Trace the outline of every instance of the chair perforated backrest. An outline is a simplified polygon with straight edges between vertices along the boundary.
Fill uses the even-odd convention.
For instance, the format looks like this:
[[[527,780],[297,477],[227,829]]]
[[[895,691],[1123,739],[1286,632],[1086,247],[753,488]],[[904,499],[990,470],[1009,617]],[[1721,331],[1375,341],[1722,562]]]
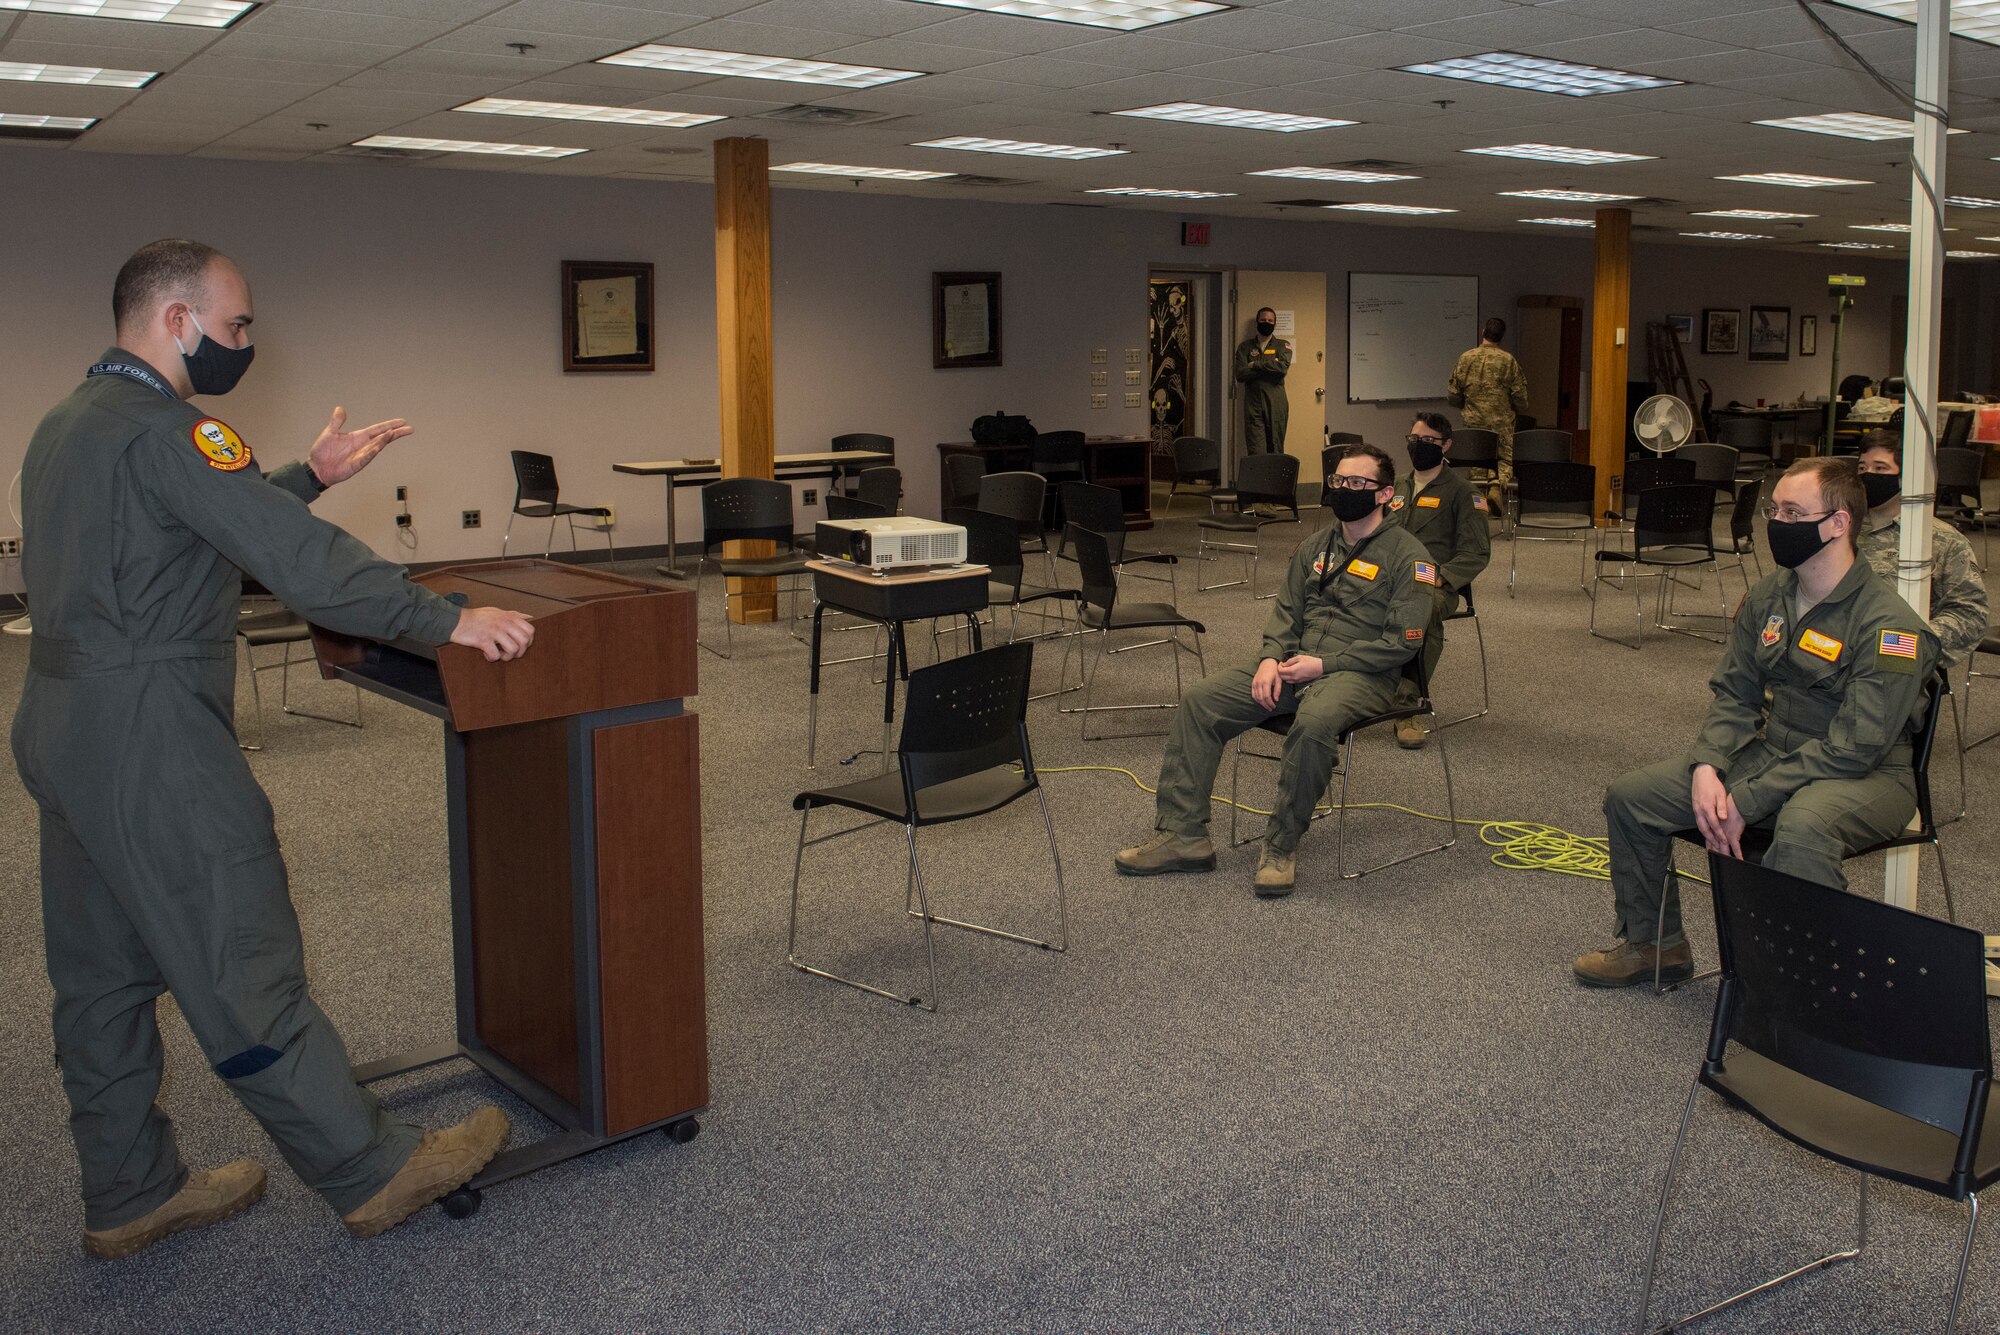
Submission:
[[[1935,467],[1935,487],[1939,505],[1979,508],[1981,493],[1981,477],[1984,461],[1981,451],[1971,448],[1941,448],[1937,451]]]
[[[1175,481],[1179,483],[1202,481],[1219,484],[1221,464],[1221,447],[1218,441],[1198,436],[1182,436],[1173,441]]]
[[[1116,573],[1104,535],[1081,527],[1072,521],[1066,526],[1062,541],[1078,562],[1080,587],[1084,602],[1099,611],[1108,622],[1117,598]]]
[[[1543,428],[1516,432],[1513,441],[1513,462],[1517,467],[1523,463],[1567,463],[1573,460],[1573,434],[1566,431]]]
[[[946,511],[945,521],[965,528],[967,532],[967,554],[969,563],[988,566],[993,572],[993,581],[1019,588],[1025,568],[1017,527],[1009,517],[966,507],[954,507]]]
[[[1592,465],[1564,462],[1530,463],[1523,465],[1517,460],[1516,476],[1519,511],[1523,516],[1534,513],[1591,515],[1594,501],[1595,469]]]
[[[1024,527],[1031,526],[1040,529],[1048,482],[1041,474],[1030,471],[1010,471],[985,474],[979,481],[977,508],[1008,516]]]
[[[1057,431],[1037,434],[1030,451],[1032,463],[1038,469],[1049,468],[1081,471],[1085,447],[1085,433],[1078,431]]]
[[[1069,555],[1068,532],[1071,526],[1087,529],[1104,537],[1108,557],[1114,565],[1122,559],[1127,535],[1126,518],[1120,493],[1113,488],[1082,482],[1068,482],[1058,485],[1058,496],[1065,525],[1057,547],[1058,555]]]
[[[1745,542],[1754,540],[1754,522],[1762,487],[1762,477],[1750,479],[1739,487],[1730,519],[1730,531],[1733,545],[1741,551]]]
[[[1496,432],[1478,428],[1460,427],[1454,429],[1446,459],[1453,467],[1490,469],[1497,466],[1499,455],[1499,438]]]
[[[1723,979],[1710,1035],[1709,1067],[1726,1069],[1726,1042],[1736,1042],[1761,1056],[1857,1098],[1956,1134],[1976,1129],[1973,1095],[1992,1079],[1981,933],[1858,895],[1847,894],[1754,864],[1712,854],[1710,859]]]
[[[890,512],[880,506],[855,497],[850,497],[840,492],[830,491],[824,496],[826,517],[830,520],[846,520],[884,518],[890,517]]]
[[[1657,457],[1643,456],[1625,460],[1621,495],[1621,508],[1628,517],[1636,511],[1638,498],[1642,493],[1655,487],[1691,483],[1696,479],[1693,461],[1674,457]]]
[[[517,508],[523,501],[538,504],[556,504],[559,498],[559,487],[553,458],[545,454],[517,450],[510,452],[517,485],[515,504]]]
[[[1363,435],[1350,432],[1339,432],[1328,429],[1325,438],[1325,446],[1329,449],[1342,446],[1366,443]]]
[[[945,455],[946,476],[954,503],[971,504],[978,500],[981,481],[986,472],[983,458],[976,454],[962,452]]]
[[[894,437],[871,433],[847,433],[831,437],[830,447],[833,452],[873,452],[894,454]]]
[[[1648,549],[1697,547],[1713,554],[1712,533],[1714,494],[1712,488],[1702,483],[1685,483],[1651,488],[1640,494],[1634,528],[1635,552],[1643,554]]]
[[[1929,774],[1930,763],[1934,753],[1937,728],[1945,697],[1945,681],[1941,669],[1926,683],[1924,707],[1916,734],[1912,740],[1912,773],[1918,801],[1920,829],[1920,837],[1935,837],[1935,828]]]
[[[1974,413],[1962,410],[1954,410],[1947,413],[1939,444],[1941,449],[1963,447],[1967,443],[1974,420]]]
[[[858,475],[858,495],[860,499],[881,507],[890,515],[896,514],[902,494],[902,477],[900,469],[892,466],[877,466],[862,470]]]
[[[788,548],[793,543],[792,492],[790,485],[770,480],[750,478],[733,478],[707,484],[701,488],[702,536],[703,551],[707,553],[723,542],[739,540],[770,540]]]
[[[1247,456],[1238,466],[1235,481],[1238,510],[1246,509],[1253,504],[1261,503],[1292,508],[1296,506],[1296,485],[1301,463],[1295,456],[1281,453],[1261,453]]]
[[[1717,443],[1743,451],[1750,451],[1766,454],[1770,453],[1772,441],[1772,423],[1762,417],[1723,417],[1718,426]]]
[[[899,765],[911,814],[918,811],[917,793],[926,788],[1011,763],[1021,764],[1028,784],[1036,781],[1025,730],[1033,645],[1022,641],[950,659],[909,674],[906,714],[900,740]]]

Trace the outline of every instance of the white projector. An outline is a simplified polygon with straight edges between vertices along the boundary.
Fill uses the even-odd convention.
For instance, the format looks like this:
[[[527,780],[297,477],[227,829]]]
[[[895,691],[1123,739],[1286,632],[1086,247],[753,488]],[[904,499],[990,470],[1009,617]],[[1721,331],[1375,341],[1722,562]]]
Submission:
[[[882,518],[819,521],[815,530],[817,550],[822,558],[845,560],[875,570],[964,563],[967,552],[967,536],[964,527],[917,517],[899,516]]]

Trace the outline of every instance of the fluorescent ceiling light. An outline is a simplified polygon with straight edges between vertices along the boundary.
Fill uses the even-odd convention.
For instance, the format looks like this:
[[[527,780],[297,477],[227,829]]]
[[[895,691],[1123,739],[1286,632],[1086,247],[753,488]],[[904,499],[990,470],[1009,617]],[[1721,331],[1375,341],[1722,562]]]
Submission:
[[[1956,35],[1989,44],[2000,45],[2000,7],[1991,0],[1957,0],[1950,8],[1952,30]],[[1842,5],[1911,23],[1915,23],[1917,8],[1915,0],[1836,0]]]
[[[1755,121],[1754,124],[1866,141],[1882,141],[1912,138],[1915,132],[1914,122],[1862,113],[1826,113],[1785,118]],[[1966,133],[1962,130],[1951,130],[1953,134]]]
[[[1946,251],[1947,258],[1967,259],[1988,258],[2000,257],[1994,252],[1987,252],[1958,250]]]
[[[854,178],[888,179],[910,181],[933,180],[955,175],[949,172],[858,166],[812,162],[795,162],[770,168],[771,171],[816,174]]]
[[[1323,206],[1329,209],[1388,214],[1419,215],[1455,213],[1459,210],[1448,208],[1400,205],[1377,203],[1344,203]]]
[[[1230,9],[1234,6],[1209,0],[1036,0],[918,0],[933,5],[1127,31],[1132,31]]]
[[[1720,176],[1713,179],[1724,181],[1808,188],[1866,185],[1871,181],[1781,172],[1760,173]]]
[[[1083,193],[1154,198],[1189,199],[1205,199],[1234,197],[1235,192],[1222,192],[1164,188],[1118,187],[1090,189]]]
[[[1834,248],[1848,250],[1888,250],[1894,248],[1886,244],[1854,241],[1819,242],[1823,248]]]
[[[1586,218],[1558,216],[1517,219],[1522,223],[1575,227],[1594,228],[1594,220]]]
[[[162,23],[213,28],[226,28],[255,6],[247,0],[0,0],[0,12],[15,11]]]
[[[1986,237],[1978,237],[1977,240],[1988,242],[2000,243],[2000,236],[1990,236]]]
[[[1498,192],[1503,196],[1578,203],[1605,203],[1635,200],[1642,197],[1636,195],[1559,189],[1537,189],[1516,191]]]
[[[100,118],[34,115],[9,113],[0,113],[0,127],[24,129],[42,129],[72,131],[81,131],[96,123]]]
[[[473,153],[536,158],[560,158],[582,153],[588,150],[576,148],[384,135],[376,135],[354,142],[353,147]]]
[[[1719,230],[1712,231],[1682,232],[1681,236],[1696,238],[1739,240],[1772,239],[1769,235]]]
[[[1245,175],[1354,183],[1378,183],[1422,179],[1414,175],[1332,168],[1305,167],[1304,166],[1250,172]]]
[[[724,115],[659,111],[630,108],[498,98],[485,98],[457,106],[451,109],[459,112],[626,124],[674,128],[686,128],[725,119]]]
[[[1121,149],[1108,149],[967,136],[955,136],[916,143],[911,146],[1072,160],[1079,160],[1121,155],[1129,151]]]
[[[1976,196],[1955,195],[1946,197],[1945,203],[1950,206],[1978,209],[2000,207],[2000,199],[1996,199]]]
[[[1589,165],[1605,163],[1655,160],[1653,156],[1534,143],[1519,144],[1460,150],[1465,153],[1546,161],[1577,165]]]
[[[1354,125],[1356,121],[1226,107],[1190,102],[1180,102],[1112,112],[1116,115],[1289,133]]]
[[[1578,97],[1679,85],[1682,81],[1506,52],[1491,53],[1398,67],[1403,71]]]
[[[861,89],[922,76],[923,72],[841,64],[827,61],[795,59],[654,44],[649,44],[601,58],[594,63],[709,74],[719,77],[740,77]]]
[[[1855,224],[1849,225],[1852,230],[1860,230],[1906,234],[1910,232],[1910,223],[1901,223],[1885,222],[1874,224]],[[1947,232],[1954,232],[1960,229],[1947,227],[1940,230]]]
[[[1816,214],[1750,209],[1728,209],[1721,210],[1697,211],[1689,216],[1726,218],[1767,221],[1815,218]]]
[[[0,79],[15,81],[128,88],[141,88],[157,77],[159,72],[11,62],[0,62]]]

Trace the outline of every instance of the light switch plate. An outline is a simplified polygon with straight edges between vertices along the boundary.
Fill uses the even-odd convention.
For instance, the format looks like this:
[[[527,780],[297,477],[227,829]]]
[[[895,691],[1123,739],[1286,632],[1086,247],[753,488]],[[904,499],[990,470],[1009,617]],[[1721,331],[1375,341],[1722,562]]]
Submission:
[[[1143,395],[1136,392],[1125,393],[1123,405],[1127,408],[1138,408],[1142,406],[1143,400]]]
[[[1092,393],[1091,398],[1091,410],[1102,410],[1108,408],[1108,395],[1104,393]]]

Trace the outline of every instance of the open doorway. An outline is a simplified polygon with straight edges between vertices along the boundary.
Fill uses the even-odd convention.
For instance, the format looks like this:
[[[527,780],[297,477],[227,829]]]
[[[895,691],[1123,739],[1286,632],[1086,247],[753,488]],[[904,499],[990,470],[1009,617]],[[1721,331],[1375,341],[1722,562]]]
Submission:
[[[1146,396],[1155,483],[1170,483],[1173,479],[1173,441],[1183,436],[1201,436],[1221,442],[1225,460],[1231,456],[1232,437],[1227,386],[1227,350],[1222,343],[1226,301],[1223,271],[1158,267],[1148,274],[1149,360]]]

